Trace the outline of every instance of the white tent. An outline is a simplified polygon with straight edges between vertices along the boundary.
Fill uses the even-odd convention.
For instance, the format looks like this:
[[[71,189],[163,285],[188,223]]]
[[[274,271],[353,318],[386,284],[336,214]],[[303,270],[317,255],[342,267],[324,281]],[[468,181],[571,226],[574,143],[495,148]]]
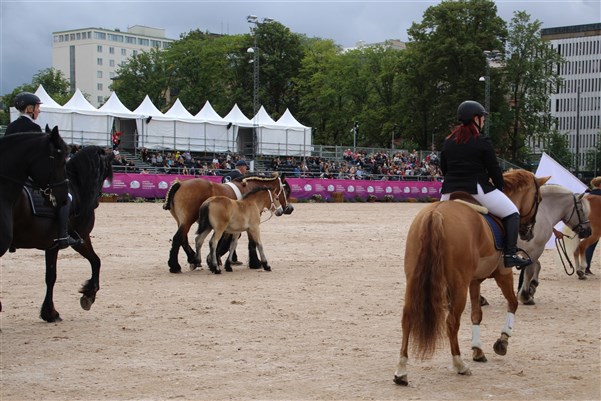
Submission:
[[[207,100],[201,110],[195,115],[195,119],[204,123],[202,129],[203,145],[205,149],[210,149],[221,152],[229,151],[236,151],[235,138],[233,135],[234,130],[231,129],[233,124],[229,123],[216,113],[209,101]]]
[[[140,135],[138,141],[138,146],[153,149],[158,149],[173,148],[175,144],[173,125],[165,124],[162,122],[169,121],[169,118],[165,118],[164,114],[160,112],[152,102],[147,94],[141,104],[133,112],[142,116],[142,120],[137,120],[137,130]]]
[[[132,112],[126,107],[122,103],[115,92],[112,92],[109,98],[98,110],[106,115],[109,132],[113,130],[122,132],[121,141],[121,145],[126,148],[136,148],[137,128],[137,124],[138,122],[142,123],[143,116]]]
[[[300,124],[292,115],[288,109],[284,113],[277,122],[271,119],[262,106],[254,119],[258,126],[258,153],[269,155],[279,155],[306,156],[311,154],[311,129]]]

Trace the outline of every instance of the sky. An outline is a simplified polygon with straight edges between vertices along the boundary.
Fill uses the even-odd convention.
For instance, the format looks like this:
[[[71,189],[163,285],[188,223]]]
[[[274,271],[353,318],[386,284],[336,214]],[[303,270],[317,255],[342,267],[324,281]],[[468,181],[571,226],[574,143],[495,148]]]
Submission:
[[[221,34],[242,34],[250,32],[250,25],[245,18],[249,15],[256,15],[259,19],[272,18],[289,28],[292,32],[331,40],[344,47],[353,47],[360,41],[375,43],[390,39],[408,40],[407,30],[413,22],[420,22],[426,9],[441,2],[421,0],[354,1],[213,1],[191,0],[184,1],[126,0],[79,1],[75,0],[0,0],[0,96],[9,93],[17,86],[30,83],[36,73],[52,66],[52,32],[92,27],[127,31],[128,26],[141,25],[165,29],[167,38],[178,39],[180,35],[196,29]],[[601,22],[601,0],[496,0],[498,15],[508,23],[516,11],[526,11],[531,17],[531,21],[539,20],[544,28]]]

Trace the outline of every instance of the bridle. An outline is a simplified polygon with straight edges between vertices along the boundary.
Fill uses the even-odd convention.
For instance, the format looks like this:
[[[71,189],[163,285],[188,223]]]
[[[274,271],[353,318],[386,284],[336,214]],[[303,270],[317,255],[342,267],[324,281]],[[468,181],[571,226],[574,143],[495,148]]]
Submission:
[[[274,197],[274,194],[273,194],[271,189],[267,189],[267,191],[269,195],[271,204],[268,210],[270,212],[270,216],[267,219],[260,222],[261,224],[271,219],[275,213],[277,217],[283,213],[283,209],[281,207],[281,203],[280,206],[276,205],[276,201],[278,198],[278,196]],[[281,210],[280,214],[278,214],[278,210]]]
[[[532,215],[528,220],[526,224],[520,224],[519,233],[524,237],[528,238],[532,238],[533,234],[533,230],[536,223],[536,215],[537,215],[540,203],[539,195],[540,193],[540,187],[534,176],[533,178],[535,189],[534,200],[529,212],[522,216],[527,216]]]
[[[583,193],[578,197],[572,193],[574,205],[571,212],[570,216],[567,220],[563,220],[564,223],[569,226],[569,222],[571,221],[575,213],[578,219],[578,223],[575,227],[571,228],[580,238],[585,238],[591,235],[590,221],[584,219],[584,213],[582,201]]]

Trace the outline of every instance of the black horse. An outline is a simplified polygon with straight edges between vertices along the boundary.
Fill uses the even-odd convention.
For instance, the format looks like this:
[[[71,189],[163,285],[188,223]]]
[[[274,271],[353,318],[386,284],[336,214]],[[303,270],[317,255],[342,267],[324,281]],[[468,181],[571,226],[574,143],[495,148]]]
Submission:
[[[13,237],[13,213],[16,202],[20,195],[25,181],[30,177],[34,185],[43,191],[55,205],[64,204],[67,200],[67,180],[65,168],[66,158],[68,154],[68,147],[61,137],[56,126],[51,132],[46,125],[46,133],[24,133],[11,135],[0,138],[0,258],[4,255],[9,248]]]
[[[102,148],[95,146],[89,146],[79,151],[67,162],[66,169],[69,180],[69,192],[73,197],[71,209],[70,224],[70,232],[73,237],[81,237],[84,241],[83,245],[72,248],[88,260],[91,266],[92,276],[82,287],[79,291],[82,295],[80,301],[81,307],[85,310],[89,310],[94,302],[97,292],[100,288],[99,277],[101,262],[92,245],[90,235],[95,223],[95,210],[99,204],[99,197],[105,180],[112,180],[113,176],[112,164],[113,153],[106,154]],[[53,298],[53,288],[56,281],[58,248],[53,246],[58,224],[54,214],[54,210],[46,203],[46,208],[51,208],[44,217],[44,205],[34,214],[32,210],[32,203],[36,205],[42,202],[39,195],[33,194],[32,198],[23,190],[16,204],[14,216],[14,236],[11,248],[34,248],[45,250],[47,291],[41,310],[40,317],[47,322],[54,322],[62,320],[54,307]]]

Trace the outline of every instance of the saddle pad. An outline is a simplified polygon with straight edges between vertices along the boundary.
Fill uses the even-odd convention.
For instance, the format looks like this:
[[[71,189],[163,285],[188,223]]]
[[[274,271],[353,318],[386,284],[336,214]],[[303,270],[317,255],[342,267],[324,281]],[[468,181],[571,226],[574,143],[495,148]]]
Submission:
[[[40,191],[28,186],[23,186],[26,193],[30,203],[33,215],[36,216],[41,217],[56,218],[56,210],[48,200],[44,197]]]
[[[482,215],[490,227],[494,239],[495,245],[496,250],[502,250],[504,247],[504,233],[502,227],[497,219],[489,214]]]

